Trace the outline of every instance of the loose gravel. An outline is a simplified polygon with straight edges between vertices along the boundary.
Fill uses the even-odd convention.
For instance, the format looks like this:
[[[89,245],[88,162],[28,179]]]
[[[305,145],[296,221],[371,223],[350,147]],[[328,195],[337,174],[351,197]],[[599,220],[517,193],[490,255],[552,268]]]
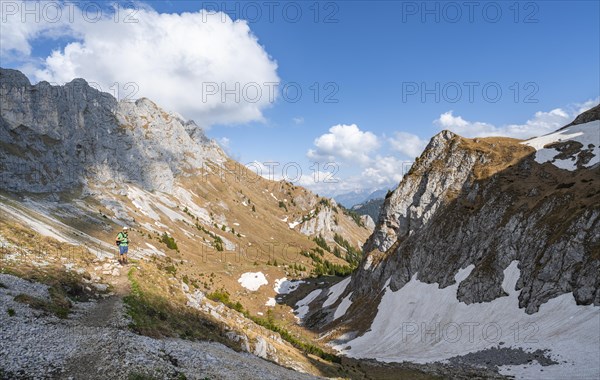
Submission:
[[[125,316],[123,304],[117,295],[98,301],[74,304],[73,312],[68,319],[60,319],[31,308],[24,304],[14,301],[15,296],[22,293],[41,298],[49,299],[47,286],[30,282],[10,275],[0,274],[0,309],[0,378],[17,379],[127,379],[133,375],[162,379],[314,379],[315,377],[286,369],[247,353],[238,353],[221,344],[213,342],[195,342],[178,339],[156,339],[135,334],[127,329],[129,321]]]

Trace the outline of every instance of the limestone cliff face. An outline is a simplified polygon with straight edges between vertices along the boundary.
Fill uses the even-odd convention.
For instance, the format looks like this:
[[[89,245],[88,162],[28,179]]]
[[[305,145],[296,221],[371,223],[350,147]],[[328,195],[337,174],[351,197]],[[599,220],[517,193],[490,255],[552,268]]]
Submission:
[[[376,248],[382,251],[389,249],[397,240],[407,236],[427,223],[444,201],[443,195],[453,192],[458,192],[469,177],[476,162],[486,158],[461,149],[458,136],[449,131],[443,131],[432,139],[410,174],[394,192],[386,199],[380,215],[380,223],[369,239],[364,251],[368,252]],[[429,168],[445,161],[445,167],[440,170],[428,170]]]
[[[506,294],[502,288],[503,272],[513,260],[519,261],[520,277],[516,286],[520,291],[519,306],[531,314],[536,312],[543,303],[562,294],[572,292],[578,304],[600,306],[600,196],[600,165],[592,160],[598,144],[597,131],[600,118],[597,107],[580,116],[572,125],[581,124],[581,132],[567,134],[567,138],[589,134],[590,140],[568,155],[553,143],[545,147],[556,149],[549,161],[540,163],[541,152],[518,140],[506,138],[465,139],[445,130],[434,137],[397,188],[386,199],[377,226],[364,247],[365,256],[339,300],[349,295],[352,305],[342,318],[336,320],[334,325],[344,325],[353,330],[365,331],[369,325],[368,320],[374,316],[384,288],[388,285],[393,292],[401,289],[416,273],[419,281],[439,284],[440,289],[456,283],[454,277],[461,268],[474,265],[470,275],[459,285],[457,299],[468,304],[491,301]],[[339,302],[325,308],[311,307],[316,313],[308,319],[308,325],[328,325]],[[555,160],[577,163],[576,170],[562,170]],[[578,164],[584,156],[588,166]]]
[[[75,189],[89,181],[103,183],[134,183],[146,189],[170,191],[175,176],[200,168],[206,162],[222,163],[227,157],[215,143],[207,139],[202,130],[191,121],[185,121],[180,116],[166,112],[147,99],[141,99],[135,102],[119,102],[109,94],[100,92],[89,86],[84,79],[76,79],[63,86],[55,86],[42,82],[32,86],[23,74],[15,70],[0,69],[0,145],[0,164],[2,168],[3,188],[10,191],[45,192],[56,192]]]

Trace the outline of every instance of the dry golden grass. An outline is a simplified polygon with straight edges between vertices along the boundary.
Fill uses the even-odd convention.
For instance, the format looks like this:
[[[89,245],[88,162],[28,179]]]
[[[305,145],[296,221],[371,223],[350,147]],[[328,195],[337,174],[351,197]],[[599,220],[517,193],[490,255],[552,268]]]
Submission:
[[[88,285],[86,281],[91,279],[91,267],[94,257],[83,247],[62,243],[34,232],[19,224],[0,221],[0,234],[6,241],[0,249],[0,272],[48,285],[50,299],[42,299],[23,294],[16,295],[15,300],[27,304],[33,308],[56,315],[61,318],[67,318],[71,310],[73,301],[86,301],[92,298],[97,298],[102,292]],[[69,263],[79,268],[79,272],[66,270],[65,264]]]

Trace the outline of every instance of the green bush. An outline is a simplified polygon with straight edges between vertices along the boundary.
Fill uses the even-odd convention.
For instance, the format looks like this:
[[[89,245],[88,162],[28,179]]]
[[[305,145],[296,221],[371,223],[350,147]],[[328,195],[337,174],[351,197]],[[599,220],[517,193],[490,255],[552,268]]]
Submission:
[[[320,247],[329,252],[331,252],[331,249],[326,242],[322,235],[320,235],[318,236],[313,238],[313,241]]]
[[[224,251],[223,243],[222,239],[218,236],[214,235],[213,247],[219,252]]]
[[[178,247],[173,237],[168,235],[165,231],[161,236],[161,237],[160,241],[165,244],[168,248],[174,250],[178,250]]]
[[[346,252],[345,260],[353,267],[357,267],[362,259],[362,252],[358,249],[354,247],[346,240],[340,235],[336,233],[334,236],[334,241],[344,248]],[[341,252],[340,256],[336,255],[336,256],[341,257]],[[335,255],[335,249],[334,252]]]
[[[206,297],[216,302],[220,302],[227,305],[231,303],[230,299],[230,295],[226,290],[222,289],[220,290],[216,290],[215,292],[207,294]]]
[[[328,260],[323,260],[325,261],[315,263],[315,267],[313,269],[313,273],[316,277],[327,275],[344,277],[349,275],[353,272],[355,268],[345,265],[336,264],[332,263]]]
[[[172,264],[165,267],[164,268],[165,271],[169,274],[173,276],[175,276],[177,271],[176,267]]]
[[[324,206],[327,207],[331,207],[331,205],[329,199],[323,198],[319,200],[319,204]]]
[[[361,219],[361,216],[354,211],[341,207],[343,208],[344,215],[345,214],[349,216],[350,216],[359,227],[365,227],[365,226]]]
[[[325,275],[340,276],[346,276],[352,273],[355,267],[346,265],[335,264],[327,260],[322,258],[319,254],[315,252],[301,251],[301,254],[306,257],[309,257],[313,261],[314,267],[312,271],[313,275],[317,276],[317,277]]]

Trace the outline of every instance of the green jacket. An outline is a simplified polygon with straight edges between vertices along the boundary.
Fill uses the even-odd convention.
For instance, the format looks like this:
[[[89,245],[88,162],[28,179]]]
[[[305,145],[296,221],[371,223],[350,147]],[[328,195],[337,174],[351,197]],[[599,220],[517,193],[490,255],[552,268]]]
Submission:
[[[128,246],[129,241],[128,238],[128,234],[124,232],[119,232],[116,239],[119,243],[120,246]]]

